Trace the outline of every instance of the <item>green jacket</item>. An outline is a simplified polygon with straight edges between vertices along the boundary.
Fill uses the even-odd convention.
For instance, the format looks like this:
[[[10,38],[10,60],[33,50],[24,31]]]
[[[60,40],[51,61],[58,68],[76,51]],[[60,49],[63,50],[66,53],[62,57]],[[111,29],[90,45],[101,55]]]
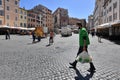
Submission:
[[[87,31],[85,28],[81,28],[79,31],[79,46],[84,46],[84,38],[86,38],[86,45],[87,47],[90,43]]]

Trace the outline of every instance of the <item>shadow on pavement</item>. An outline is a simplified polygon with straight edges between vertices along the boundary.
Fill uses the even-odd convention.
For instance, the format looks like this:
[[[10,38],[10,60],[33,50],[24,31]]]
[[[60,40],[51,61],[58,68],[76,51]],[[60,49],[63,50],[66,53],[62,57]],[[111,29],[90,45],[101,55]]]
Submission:
[[[105,38],[105,39],[110,41],[111,42],[116,43],[114,44],[120,45],[120,39],[116,39],[112,38],[114,39]]]
[[[100,43],[104,43],[102,41],[98,41]]]
[[[47,45],[45,46],[47,47],[51,45],[49,44]]]
[[[120,45],[120,41],[118,40],[114,40],[111,42],[115,42],[113,43]]]
[[[36,42],[28,43],[26,44],[29,45],[30,45],[38,43],[40,41],[34,41]]]
[[[49,44],[45,46],[48,47],[54,44]]]
[[[76,68],[70,67],[68,68],[73,68],[76,72],[77,76],[75,76],[75,80],[90,80],[90,78],[92,78],[95,72],[90,72],[90,74],[85,75],[87,76],[82,76],[78,69]]]
[[[0,39],[3,40],[7,40],[5,39]]]

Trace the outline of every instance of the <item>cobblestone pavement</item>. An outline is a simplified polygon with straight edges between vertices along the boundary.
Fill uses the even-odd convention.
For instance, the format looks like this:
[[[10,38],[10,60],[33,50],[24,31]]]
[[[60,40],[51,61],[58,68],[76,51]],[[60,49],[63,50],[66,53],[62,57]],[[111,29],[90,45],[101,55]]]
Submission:
[[[0,36],[0,80],[120,80],[120,45],[116,44],[105,39],[102,39],[102,43],[98,43],[97,37],[93,37],[93,38],[90,36],[91,45],[89,46],[88,50],[90,54],[93,58],[93,62],[96,68],[96,71],[93,75],[86,71],[89,69],[89,64],[84,64],[78,63],[77,65],[77,69],[69,68],[70,67],[69,62],[70,62],[74,61],[76,54],[78,50],[78,34],[74,34],[73,36],[69,37],[61,37],[60,35],[56,35],[54,40],[54,44],[50,46],[46,47],[46,46],[48,43],[48,38],[42,39],[42,41],[41,42],[32,44],[31,42],[32,42],[31,36],[24,36],[12,35],[10,40],[6,40],[5,41],[4,36]]]

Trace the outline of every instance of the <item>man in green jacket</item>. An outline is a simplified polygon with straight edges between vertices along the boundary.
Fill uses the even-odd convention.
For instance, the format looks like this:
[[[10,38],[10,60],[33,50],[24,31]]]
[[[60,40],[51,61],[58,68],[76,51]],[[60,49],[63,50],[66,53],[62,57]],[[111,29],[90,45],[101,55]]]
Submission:
[[[82,27],[82,24],[81,23],[77,23],[77,26],[80,28],[79,33],[79,49],[77,55],[78,56],[81,52],[86,51],[88,52],[87,47],[88,49],[88,46],[90,43],[88,35],[86,28]],[[96,71],[95,70],[95,68],[92,62],[90,62],[90,69],[87,71],[92,72]],[[76,60],[72,63],[69,64],[74,68],[76,68],[77,61]]]

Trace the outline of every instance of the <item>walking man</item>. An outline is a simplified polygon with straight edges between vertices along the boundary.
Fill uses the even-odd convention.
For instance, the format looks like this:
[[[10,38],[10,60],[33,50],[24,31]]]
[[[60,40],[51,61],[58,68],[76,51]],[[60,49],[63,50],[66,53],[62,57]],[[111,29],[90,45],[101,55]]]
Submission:
[[[9,39],[10,39],[10,34],[9,30],[6,30],[5,34],[6,40]]]
[[[33,43],[35,42],[35,37],[36,39],[35,32],[36,31],[32,31],[32,35]]]
[[[87,47],[88,49],[88,46],[90,43],[87,31],[84,27],[83,28],[81,23],[77,23],[77,27],[78,26],[80,31],[79,32],[79,49],[77,55],[78,56],[81,52],[86,51],[88,52]],[[95,70],[95,68],[92,62],[88,63],[90,64],[90,69],[87,71],[91,72],[94,72]],[[69,64],[74,68],[76,68],[77,61],[76,60],[72,63]]]
[[[53,44],[54,42],[53,37],[54,39],[54,34],[53,30],[50,30],[50,35],[49,40],[49,44],[45,46],[49,46]]]
[[[97,34],[98,38],[98,42],[102,43],[101,42],[101,33],[99,31]]]
[[[53,43],[54,41],[53,42],[54,33],[52,29],[50,32],[49,44]]]

